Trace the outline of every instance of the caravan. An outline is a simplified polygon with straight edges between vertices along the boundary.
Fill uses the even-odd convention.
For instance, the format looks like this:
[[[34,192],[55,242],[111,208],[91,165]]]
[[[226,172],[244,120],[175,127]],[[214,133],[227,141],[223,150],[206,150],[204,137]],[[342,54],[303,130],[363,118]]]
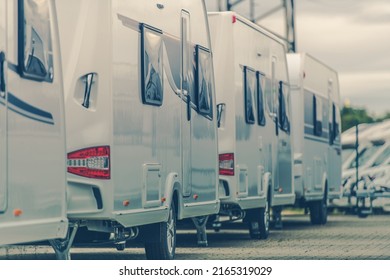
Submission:
[[[58,40],[54,1],[29,1],[25,0],[13,1],[0,0],[0,245],[64,238],[68,229],[68,221],[66,215],[66,161],[62,74]]]
[[[187,1],[167,0],[160,2],[151,1],[89,0],[57,0],[57,6],[61,46],[63,51],[67,130],[68,170],[68,218],[92,231],[112,233],[117,249],[124,250],[126,241],[138,237],[144,240],[147,258],[173,259],[175,253],[176,237],[176,220],[192,218],[198,228],[199,244],[207,245],[205,226],[208,215],[219,212],[218,188],[217,135],[213,67],[207,19],[203,0]]]
[[[294,138],[294,176],[297,205],[309,209],[311,222],[315,224],[325,224],[327,220],[327,210],[328,200],[341,197],[341,151],[340,130],[341,122],[339,106],[340,100],[338,78],[338,73],[308,54],[301,54],[287,54],[291,90],[291,96],[293,109],[292,120],[292,127]]]
[[[361,165],[360,159],[364,159],[363,164],[365,160],[369,160],[371,156],[375,154],[381,147],[382,145],[380,142],[376,144],[372,140],[374,135],[383,132],[381,131],[388,133],[390,126],[390,121],[384,121],[379,123],[372,123],[368,124],[366,123],[358,125],[358,128],[355,126],[342,133],[342,144],[343,164],[342,162],[343,178],[348,177],[351,169],[355,169],[356,159],[356,145],[358,145],[358,153],[359,155],[358,160],[359,160],[358,164]]]
[[[359,125],[359,141],[356,141],[356,133],[353,142],[358,143],[358,148],[354,147],[354,151],[350,156],[348,163],[343,170],[343,198],[332,201],[332,207],[349,210],[354,210],[358,205],[358,215],[365,216],[373,209],[363,209],[368,205],[372,208],[382,208],[382,203],[388,204],[388,198],[380,197],[378,194],[379,192],[388,194],[387,188],[377,190],[378,186],[383,185],[388,175],[388,170],[390,159],[390,137],[389,120],[369,126],[371,127],[367,133],[361,133],[361,125]],[[344,147],[349,143],[342,141]],[[356,153],[359,156],[356,158]],[[362,199],[355,199],[358,197]]]
[[[370,165],[375,158],[377,154],[380,154],[386,145],[383,144],[390,138],[390,121],[383,121],[383,122],[371,124],[359,124],[357,134],[356,136],[356,127],[352,127],[353,134],[348,133],[346,136],[344,131],[342,137],[343,156],[349,154],[349,156],[344,158],[342,167],[343,175],[343,181],[347,179],[356,172],[357,163],[360,170]],[[358,156],[356,159],[356,145],[358,145]],[[355,139],[357,135],[358,139]]]
[[[290,125],[290,108],[289,85],[285,49],[282,42],[265,30],[231,11],[223,13],[209,13],[209,21],[214,61],[218,115],[219,168],[219,196],[221,200],[221,209],[213,226],[219,228],[224,221],[242,220],[248,224],[251,238],[268,238],[271,206],[279,225],[281,206],[294,204],[295,198],[292,173],[293,163],[293,155]]]

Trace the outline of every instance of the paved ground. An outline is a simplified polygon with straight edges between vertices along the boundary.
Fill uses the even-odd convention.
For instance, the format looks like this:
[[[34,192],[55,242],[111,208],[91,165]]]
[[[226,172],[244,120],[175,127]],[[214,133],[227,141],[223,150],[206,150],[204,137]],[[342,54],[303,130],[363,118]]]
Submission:
[[[208,231],[209,247],[205,248],[198,248],[195,244],[195,231],[190,230],[178,231],[178,245],[176,259],[181,260],[211,259],[218,260],[228,259],[232,260],[259,259],[293,260],[304,259],[325,260],[329,259],[342,260],[356,259],[363,260],[370,260],[381,259],[390,260],[390,215],[381,215],[373,216],[363,219],[350,215],[333,215],[329,217],[328,225],[322,226],[314,226],[310,224],[308,215],[290,215],[284,217],[284,230],[272,230],[268,240],[251,240],[246,229],[239,224],[232,225],[218,232]],[[138,260],[145,259],[144,252],[141,244],[133,244],[123,252],[119,252],[106,244],[96,246],[79,245],[71,250],[73,259],[134,259]],[[50,247],[40,245],[38,246],[13,246],[0,249],[0,259],[54,259],[55,255]]]

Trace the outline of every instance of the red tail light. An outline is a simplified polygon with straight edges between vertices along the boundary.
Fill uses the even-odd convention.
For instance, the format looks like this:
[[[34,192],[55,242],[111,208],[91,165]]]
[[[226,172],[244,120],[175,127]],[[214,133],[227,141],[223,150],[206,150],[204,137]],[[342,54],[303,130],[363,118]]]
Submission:
[[[230,153],[226,154],[220,154],[219,157],[219,174],[221,175],[234,176],[234,155],[233,153]]]
[[[101,146],[99,147],[94,147],[83,149],[76,151],[68,153],[68,164],[67,171],[73,174],[89,178],[100,179],[110,179],[110,146]]]

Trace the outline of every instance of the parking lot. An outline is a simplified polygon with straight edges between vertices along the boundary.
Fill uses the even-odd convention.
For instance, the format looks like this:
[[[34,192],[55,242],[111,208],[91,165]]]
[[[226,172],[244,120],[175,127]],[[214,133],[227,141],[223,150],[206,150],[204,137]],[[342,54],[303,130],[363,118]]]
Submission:
[[[284,260],[330,260],[363,260],[390,259],[390,215],[373,215],[363,219],[350,215],[331,215],[326,226],[314,226],[310,224],[309,217],[302,214],[284,215],[284,230],[271,230],[269,238],[265,240],[254,240],[250,239],[246,228],[240,224],[232,224],[218,232],[208,231],[209,246],[205,248],[200,248],[195,245],[196,238],[195,231],[188,229],[178,231],[178,239],[176,255],[177,260],[230,260],[261,259]],[[141,244],[131,242],[125,251],[119,252],[114,249],[111,244],[96,244],[92,246],[87,244],[80,244],[71,249],[72,258],[78,260],[94,260],[103,259],[112,260],[119,259],[140,260],[145,259],[144,251]],[[42,245],[11,246],[0,248],[0,259],[56,259],[51,247]]]

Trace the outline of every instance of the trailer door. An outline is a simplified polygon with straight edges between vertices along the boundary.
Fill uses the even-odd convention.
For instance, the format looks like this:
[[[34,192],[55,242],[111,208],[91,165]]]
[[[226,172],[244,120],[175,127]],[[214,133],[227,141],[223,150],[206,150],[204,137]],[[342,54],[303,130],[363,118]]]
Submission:
[[[269,103],[269,107],[271,116],[273,122],[272,127],[273,125],[273,132],[270,137],[271,141],[272,168],[271,171],[272,175],[272,179],[273,193],[277,195],[279,187],[279,167],[278,163],[279,157],[279,150],[278,152],[279,144],[279,133],[278,116],[277,99],[278,93],[277,91],[278,87],[276,78],[277,60],[276,56],[272,56],[271,67],[271,93],[269,97],[271,99]]]
[[[294,192],[292,183],[293,179],[293,156],[291,144],[290,124],[289,111],[290,110],[289,89],[288,84],[280,79],[280,75],[277,71],[284,62],[273,55],[272,60],[272,87],[273,109],[273,119],[275,127],[273,146],[273,172],[274,176],[273,187],[273,206],[292,204],[294,200]]]
[[[292,171],[293,161],[293,157],[291,145],[292,141],[290,131],[290,122],[291,122],[289,113],[290,103],[288,95],[288,85],[280,81],[278,88],[278,120],[279,124],[278,151],[279,179],[279,187],[278,191],[283,195],[293,195],[294,191],[292,187],[293,176]]]
[[[190,16],[188,12],[183,10],[181,16],[181,85],[182,101],[182,154],[183,188],[183,195],[188,197],[191,193],[192,187],[191,161],[192,157],[191,149],[192,145],[191,143],[192,139],[191,134],[192,105],[195,101],[191,99],[191,91],[193,91],[193,87],[194,81],[191,81],[190,76],[191,78],[190,71],[192,71],[190,66],[192,63],[191,59],[192,59],[191,51],[192,45],[190,39]]]
[[[199,27],[189,20],[194,20],[188,12],[183,10],[181,16],[181,71],[182,113],[182,147],[183,155],[182,159],[183,173],[183,192],[184,196],[188,196],[192,195],[192,202],[202,202],[215,200],[216,194],[215,181],[217,173],[216,169],[217,163],[216,125],[213,116],[213,94],[214,88],[212,72],[212,59],[209,47],[202,45],[193,43],[195,40],[194,29]],[[198,31],[204,35],[207,36],[206,29]]]
[[[7,54],[6,47],[6,0],[0,0],[0,214],[6,211],[7,205],[7,198],[6,161],[7,160],[6,153],[7,150],[6,145],[6,121],[7,113],[6,93],[6,54]]]

